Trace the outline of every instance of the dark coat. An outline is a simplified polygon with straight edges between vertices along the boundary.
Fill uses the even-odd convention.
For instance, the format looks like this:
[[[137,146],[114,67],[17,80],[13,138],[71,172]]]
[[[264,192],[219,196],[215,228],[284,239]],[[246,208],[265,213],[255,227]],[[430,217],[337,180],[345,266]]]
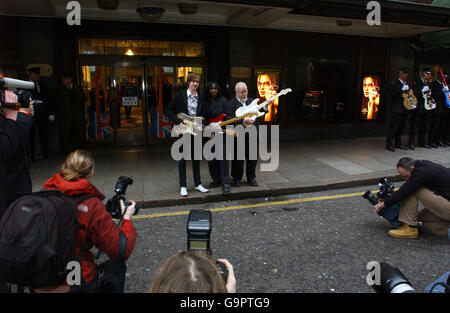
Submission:
[[[389,207],[404,200],[419,188],[423,186],[429,189],[434,193],[443,197],[450,201],[450,169],[436,163],[426,160],[417,160],[414,165],[414,168],[411,173],[411,177],[390,197],[384,201],[385,206]]]
[[[203,110],[203,115],[207,121],[209,119],[213,119],[217,118],[220,114],[226,114],[226,115],[223,120],[225,121],[230,119],[234,117],[232,113],[230,104],[226,98],[222,96],[220,96],[220,97],[216,99],[215,103],[210,102],[203,97],[201,97],[202,106]]]
[[[391,105],[392,113],[403,114],[405,114],[409,111],[404,107],[403,102],[404,98],[403,97],[403,89],[402,91],[403,85],[398,78],[391,85]]]
[[[243,106],[242,105],[235,96],[230,101],[231,108],[233,117],[236,117],[236,110]],[[260,123],[260,119],[256,117],[254,125],[257,127],[258,127]],[[252,98],[247,98],[246,105],[249,105],[254,99]],[[243,125],[244,119],[242,119],[234,123],[237,125],[239,124]]]
[[[23,113],[18,112],[17,121],[15,122],[17,129],[17,147],[9,160],[4,163],[4,175],[6,203],[11,203],[19,197],[32,192],[32,184],[30,175],[28,169],[28,134],[33,122],[33,118]]]
[[[424,86],[423,80],[419,78],[419,79],[414,82],[412,88],[414,94],[417,99],[417,110],[419,113],[423,113],[430,112],[424,108],[424,99],[423,95],[422,90]]]
[[[187,93],[187,89],[184,89],[175,94],[175,95],[167,107],[165,113],[168,118],[176,125],[182,123],[182,120],[175,116],[179,113],[183,113],[188,114],[188,106]],[[203,116],[203,104],[199,96],[197,111],[197,116]],[[199,94],[198,92],[197,90],[197,94]]]
[[[436,109],[431,111],[434,113],[432,114],[436,114],[440,115],[448,113],[447,112],[446,104],[445,100],[445,96],[441,89],[445,88],[443,84],[437,81],[433,81],[430,86],[431,90],[431,94],[434,99],[435,99],[436,103]]]
[[[5,164],[10,160],[17,149],[19,143],[20,133],[20,129],[17,123],[10,119],[4,118],[0,118],[0,217],[2,216],[6,208],[6,198],[4,186],[4,174]]]

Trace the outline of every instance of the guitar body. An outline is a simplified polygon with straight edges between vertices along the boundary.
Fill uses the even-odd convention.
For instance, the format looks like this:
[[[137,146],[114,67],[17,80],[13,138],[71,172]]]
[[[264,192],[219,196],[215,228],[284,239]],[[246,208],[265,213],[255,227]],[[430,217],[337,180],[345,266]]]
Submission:
[[[213,119],[207,119],[208,124],[213,124],[213,123],[218,125],[222,122],[226,115],[226,114],[223,113],[221,114],[215,118]]]
[[[248,118],[250,118],[254,121],[257,117],[261,117],[261,116],[265,115],[265,111],[261,112],[258,110],[258,103],[259,99],[255,99],[248,105],[244,107],[241,107],[237,109],[235,115],[237,116],[241,116],[250,113],[255,113],[257,114]]]
[[[441,91],[445,94],[444,95],[446,106],[448,108],[450,108],[450,93],[447,91]]]

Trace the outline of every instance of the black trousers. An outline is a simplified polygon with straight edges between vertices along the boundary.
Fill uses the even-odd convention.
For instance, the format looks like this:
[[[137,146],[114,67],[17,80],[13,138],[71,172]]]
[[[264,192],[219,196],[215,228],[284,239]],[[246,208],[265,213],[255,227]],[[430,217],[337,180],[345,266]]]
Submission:
[[[403,132],[406,122],[408,116],[407,114],[399,113],[392,113],[391,119],[386,139],[386,146],[388,147],[393,146],[393,142],[395,138],[395,146],[397,147],[401,145],[401,136]]]
[[[73,293],[123,293],[124,291],[126,268],[127,270],[125,263],[123,263],[111,260],[109,260],[99,265],[99,272],[96,278],[95,278],[90,282],[80,287],[71,287],[70,292]]]
[[[228,135],[223,134],[222,155],[223,160],[219,160],[215,159],[210,161],[208,161],[208,166],[211,178],[212,178],[213,182],[214,183],[218,183],[223,185],[225,184],[229,184],[229,162],[226,158],[226,136]],[[213,150],[212,152],[215,152],[215,146]]]
[[[250,155],[249,151],[250,149],[249,136],[246,132],[246,136],[244,145],[238,146],[238,140],[239,139],[235,138],[234,143],[234,157],[232,161],[232,169],[231,174],[234,180],[238,180],[238,181],[242,180],[243,176],[244,168],[244,161],[245,161],[246,165],[246,176],[247,180],[253,179],[256,177],[256,173],[257,160],[250,160]],[[242,160],[238,160],[238,149],[245,149],[245,160]],[[257,152],[258,150],[258,141],[256,144]]]
[[[430,126],[431,116],[430,112],[419,112],[415,109],[410,116],[410,129],[408,143],[410,145],[415,145],[415,139],[417,134],[418,145],[422,145],[426,144],[426,135]]]
[[[49,153],[48,130],[48,115],[44,112],[42,113],[35,113],[34,121],[29,133],[30,145],[31,157],[34,158],[35,156],[35,136],[36,132],[39,134],[41,150],[44,157],[48,157]]]
[[[442,129],[441,127],[443,127],[441,125],[445,118],[445,114],[432,114],[431,117],[431,121],[428,139],[428,143],[431,144],[435,144],[439,143],[438,138],[439,140],[440,134],[438,134],[438,131]]]
[[[450,109],[447,109],[447,113],[443,116],[440,125],[440,127],[437,132],[437,141],[446,144],[450,144]]]
[[[194,182],[195,186],[197,186],[201,184],[200,170],[200,160],[194,160],[194,139],[192,135],[191,136],[191,158],[193,173]],[[182,159],[178,161],[179,179],[180,187],[185,187],[187,186],[186,181],[186,160]],[[183,147],[181,145],[180,149],[180,153],[184,152],[183,151]]]

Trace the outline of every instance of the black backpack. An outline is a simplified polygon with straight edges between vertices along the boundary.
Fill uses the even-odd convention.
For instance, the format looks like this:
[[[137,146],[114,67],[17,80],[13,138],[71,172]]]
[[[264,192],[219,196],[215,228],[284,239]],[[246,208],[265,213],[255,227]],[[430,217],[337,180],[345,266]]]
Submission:
[[[23,196],[18,199],[8,207],[0,221],[0,281],[34,288],[55,286],[60,284],[65,280],[68,273],[67,264],[72,261],[80,261],[76,255],[77,233],[81,226],[78,222],[78,212],[77,205],[81,202],[94,196],[90,195],[83,195],[75,197],[69,197],[57,190],[46,190]]]

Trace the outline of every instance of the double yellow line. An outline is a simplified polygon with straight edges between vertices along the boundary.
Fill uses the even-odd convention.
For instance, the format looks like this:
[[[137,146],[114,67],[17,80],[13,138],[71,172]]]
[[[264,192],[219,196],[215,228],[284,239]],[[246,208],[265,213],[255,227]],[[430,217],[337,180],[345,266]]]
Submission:
[[[295,204],[299,203],[317,201],[328,200],[351,197],[362,196],[365,192],[359,192],[355,193],[351,193],[336,195],[323,196],[306,198],[286,200],[281,201],[265,202],[251,204],[231,206],[225,207],[207,209],[212,212],[220,212],[236,210],[251,208],[271,206],[291,204]],[[145,219],[165,217],[185,215],[189,215],[189,211],[177,211],[175,212],[171,212],[148,214],[138,215],[133,217],[133,219]],[[376,190],[371,192],[377,192]]]

